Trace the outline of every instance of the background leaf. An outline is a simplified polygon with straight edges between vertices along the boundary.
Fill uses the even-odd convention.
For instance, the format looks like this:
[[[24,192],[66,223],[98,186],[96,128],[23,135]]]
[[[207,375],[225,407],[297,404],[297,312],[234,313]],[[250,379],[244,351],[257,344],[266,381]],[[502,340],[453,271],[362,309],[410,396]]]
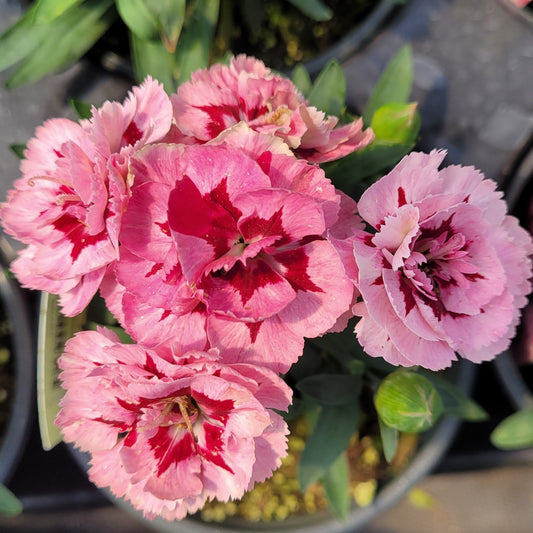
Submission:
[[[300,456],[298,471],[298,478],[301,488],[305,491],[310,484],[322,478],[337,459],[347,448],[350,440],[358,428],[359,416],[359,406],[357,401],[353,403],[341,406],[326,406],[322,407],[316,423],[306,442],[305,447]]]
[[[216,26],[217,24],[220,4],[219,0],[197,0],[192,14],[188,20],[182,32],[175,55],[175,63],[176,67],[174,75],[179,85],[189,79],[192,72],[200,68],[206,68],[209,63],[209,56]]]
[[[0,515],[13,516],[17,516],[22,512],[23,508],[22,504],[20,501],[7,487],[0,483]]]
[[[382,441],[383,451],[385,458],[388,463],[391,463],[396,453],[398,445],[399,438],[399,434],[398,430],[389,426],[382,421],[381,418],[378,418],[381,438]]]
[[[185,20],[186,4],[186,0],[146,0],[149,9],[154,16],[156,21],[161,39],[165,47],[169,52],[174,53]]]
[[[442,400],[436,389],[428,379],[412,371],[406,371],[402,369],[394,372],[386,377],[379,387],[375,399],[375,406],[383,422],[389,426],[405,432],[417,433],[430,429],[435,423],[443,412]]]
[[[346,518],[349,509],[350,499],[350,494],[349,490],[350,484],[350,478],[348,461],[346,453],[342,453],[331,466],[321,480],[332,515],[341,520]]]
[[[299,64],[294,67],[291,75],[291,79],[294,84],[306,99],[307,98],[312,88],[312,82],[309,74],[307,70],[303,64]]]
[[[70,8],[81,3],[84,0],[38,0],[35,4],[32,20],[34,24],[41,24],[50,22],[61,15]]]
[[[340,116],[345,105],[346,83],[344,71],[337,60],[331,60],[317,77],[309,94],[309,104],[329,115]]]
[[[319,0],[288,0],[291,4],[298,8],[299,10],[310,18],[316,21],[326,21],[331,19],[333,15],[333,11],[329,7]]]
[[[154,41],[144,40],[131,33],[130,40],[134,71],[137,81],[140,82],[149,74],[164,85],[165,90],[168,94],[172,94],[176,88],[176,82],[173,76],[174,62],[174,56],[166,49],[161,41]]]
[[[33,5],[18,21],[5,31],[0,37],[0,70],[4,70],[21,60],[34,50],[50,31],[51,26],[47,25],[33,25],[33,17],[35,13],[36,5]]]
[[[413,76],[413,64],[412,51],[410,45],[405,45],[391,60],[384,70],[367,104],[363,113],[363,120],[366,125],[370,125],[375,113],[381,106],[392,103],[407,103],[411,91]]]
[[[301,392],[309,396],[322,405],[337,406],[348,404],[357,401],[361,387],[361,376],[348,374],[320,374],[307,377],[297,383],[296,388]]]
[[[10,150],[18,157],[16,158],[23,159],[24,157],[24,153],[26,149],[27,146],[22,144],[13,144],[9,146]]]
[[[529,408],[517,412],[511,415],[500,422],[491,435],[491,441],[493,445],[504,450],[513,450],[525,448],[533,446],[533,408]]]
[[[159,30],[156,19],[147,4],[146,0],[115,0],[117,10],[121,18],[128,27],[130,31],[140,39],[150,41],[159,39]]]
[[[92,116],[92,108],[91,104],[86,103],[76,99],[71,99],[70,102],[77,115],[81,119],[90,119]]]
[[[37,80],[46,74],[62,69],[76,61],[89,49],[110,26],[115,17],[114,13],[110,9],[113,0],[89,0],[71,9],[53,21],[53,27],[48,28],[46,37],[40,42],[38,47],[20,64],[6,83],[7,87],[11,89]]]

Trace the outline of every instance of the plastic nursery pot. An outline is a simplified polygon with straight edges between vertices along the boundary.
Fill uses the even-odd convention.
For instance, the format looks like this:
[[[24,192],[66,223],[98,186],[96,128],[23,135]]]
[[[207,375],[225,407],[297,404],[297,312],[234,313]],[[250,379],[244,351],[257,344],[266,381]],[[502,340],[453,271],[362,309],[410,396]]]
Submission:
[[[125,500],[114,497],[106,488],[102,491],[115,504],[155,531],[166,533],[221,533],[235,531],[246,533],[253,533],[259,531],[285,531],[293,533],[345,533],[354,532],[381,514],[407,494],[412,487],[435,468],[447,451],[455,436],[460,423],[458,419],[450,417],[444,417],[431,432],[421,435],[420,444],[406,468],[380,488],[372,504],[366,507],[352,509],[345,521],[334,520],[326,510],[311,514],[291,516],[284,521],[262,522],[248,522],[243,519],[232,518],[222,523],[204,522],[194,515],[181,521],[170,522],[159,518],[147,520]],[[50,295],[42,294],[41,318],[39,329],[39,344],[45,343],[59,351],[50,357],[58,357],[66,339],[64,333],[69,330],[72,335],[72,328],[66,327],[55,328],[46,327],[51,323],[57,323],[59,311],[53,300],[47,304]],[[460,361],[450,371],[450,379],[467,394],[471,391],[476,367],[467,361]],[[75,460],[83,469],[88,470],[89,455],[69,446],[68,448]],[[51,334],[55,332],[55,339],[43,339],[47,331]],[[62,323],[66,320],[61,318]]]
[[[4,252],[5,240],[0,235],[0,303],[2,315],[0,338],[0,348],[3,354],[3,358],[8,355],[9,361],[0,367],[0,374],[6,371],[11,384],[3,403],[8,404],[8,411],[7,420],[3,429],[0,434],[0,483],[7,483],[14,471],[24,450],[30,429],[30,423],[33,411],[34,387],[34,351],[33,334],[30,322],[28,307],[21,289],[14,279],[9,277],[7,256]]]
[[[531,230],[532,226],[533,206],[533,135],[509,166],[508,176],[505,182],[505,193],[510,213],[516,216],[524,227]],[[499,378],[504,388],[506,395],[515,409],[519,410],[533,407],[533,393],[532,384],[527,382],[517,363],[520,358],[519,351],[525,348],[520,341],[520,326],[519,328],[518,342],[513,343],[510,349],[501,354],[495,359],[494,364]],[[532,366],[533,360],[527,365]],[[530,306],[532,301],[530,297]]]

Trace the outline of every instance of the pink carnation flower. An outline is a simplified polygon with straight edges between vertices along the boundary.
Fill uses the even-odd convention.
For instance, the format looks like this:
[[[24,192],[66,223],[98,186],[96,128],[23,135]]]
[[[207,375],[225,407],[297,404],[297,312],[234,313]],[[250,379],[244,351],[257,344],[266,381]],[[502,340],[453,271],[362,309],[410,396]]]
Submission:
[[[72,316],[82,311],[97,290],[108,265],[117,258],[120,222],[129,194],[129,184],[126,177],[128,156],[143,145],[163,138],[170,128],[172,117],[171,104],[161,85],[148,78],[140,87],[135,87],[123,104],[107,102],[99,109],[93,108],[92,118],[79,124],[66,119],[52,119],[37,129],[36,136],[29,143],[21,164],[22,177],[15,184],[0,212],[5,231],[27,245],[12,264],[13,271],[24,286],[60,295],[60,301],[65,315]]]
[[[355,313],[362,317],[356,328],[357,337],[368,354],[381,356],[394,365],[419,365],[434,370],[445,368],[456,358],[454,351],[474,362],[489,361],[509,345],[530,289],[531,263],[529,256],[533,250],[531,238],[514,217],[506,215],[506,206],[493,181],[485,179],[480,172],[471,167],[450,166],[438,171],[445,154],[441,151],[433,151],[429,154],[413,153],[405,157],[391,172],[365,191],[358,204],[359,214],[373,228],[371,233],[363,234],[355,240],[355,257],[359,269],[358,286],[364,301],[355,306]]]
[[[279,465],[286,452],[287,425],[273,409],[286,410],[291,400],[291,389],[274,373],[261,367],[245,364],[223,365],[216,349],[176,354],[171,363],[156,352],[134,344],[122,345],[112,332],[102,329],[79,333],[67,342],[64,354],[60,357],[61,379],[66,390],[56,422],[62,431],[65,439],[91,454],[90,478],[99,487],[109,487],[116,496],[126,498],[149,518],[160,516],[169,520],[180,519],[202,507],[206,500],[216,498],[222,501],[238,498],[256,482],[266,480]]]
[[[340,158],[369,144],[375,138],[371,129],[362,130],[363,124],[361,119],[337,128],[338,117],[329,116],[309,105],[289,79],[272,73],[260,60],[240,55],[231,59],[230,65],[214,65],[210,69],[197,71],[192,74],[191,81],[182,84],[172,99],[176,124],[183,133],[202,143],[212,139],[228,128],[243,121],[256,131],[281,137],[297,154],[311,162],[325,162]]]
[[[197,145],[192,146],[156,145],[145,148],[132,158],[131,170],[137,184],[124,218],[121,236],[121,260],[115,266],[116,275],[124,290],[110,294],[109,307],[117,309],[116,298],[121,299],[122,313],[127,330],[137,341],[151,346],[177,339],[186,349],[203,349],[208,341],[224,350],[225,358],[258,362],[278,371],[286,371],[302,352],[304,338],[321,335],[336,325],[341,316],[349,310],[355,292],[347,272],[356,267],[352,256],[348,257],[345,248],[352,249],[353,234],[361,220],[354,214],[356,203],[336,191],[321,169],[286,154],[286,146],[276,138],[259,134],[241,125],[226,133],[221,146]]]

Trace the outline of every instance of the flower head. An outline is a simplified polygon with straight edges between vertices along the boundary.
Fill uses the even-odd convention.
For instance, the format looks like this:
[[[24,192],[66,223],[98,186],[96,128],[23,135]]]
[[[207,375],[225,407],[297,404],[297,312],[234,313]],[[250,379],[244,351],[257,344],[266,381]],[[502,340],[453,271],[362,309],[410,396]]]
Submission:
[[[355,203],[336,191],[320,169],[286,154],[280,143],[239,125],[236,131],[229,132],[221,145],[156,145],[145,148],[132,158],[131,171],[137,184],[123,222],[121,259],[115,268],[118,282],[126,288],[121,297],[126,327],[135,340],[152,346],[176,337],[189,349],[203,349],[208,341],[224,350],[225,356],[237,360],[256,361],[277,371],[286,371],[301,353],[304,336],[318,336],[329,330],[350,307],[354,292],[340,248],[344,241],[352,242],[359,219],[354,213]],[[345,235],[337,235],[336,226],[341,219]]]
[[[156,351],[136,345],[121,345],[113,333],[103,330],[82,332],[69,340],[59,362],[65,394],[56,421],[66,440],[91,453],[90,477],[97,486],[109,487],[114,494],[129,500],[148,517],[160,515],[168,519],[179,519],[201,507],[207,499],[217,498],[222,501],[239,497],[255,483],[271,475],[286,452],[287,425],[273,409],[285,410],[292,399],[290,388],[274,373],[263,368],[245,364],[228,365],[223,363],[217,349],[176,354],[170,362]]]
[[[147,143],[163,138],[171,124],[171,104],[161,85],[148,78],[140,87],[135,87],[123,104],[107,102],[99,109],[93,108],[91,119],[78,123],[65,119],[52,119],[37,129],[36,136],[28,144],[24,159],[21,163],[22,177],[15,184],[0,212],[3,226],[6,232],[28,245],[13,263],[12,268],[22,285],[60,295],[60,301],[65,315],[72,316],[82,311],[98,289],[108,265],[118,257],[118,235],[122,216],[127,204],[131,185],[127,179],[128,157],[137,149]]]
[[[289,79],[273,73],[263,63],[255,58],[240,55],[232,58],[230,65],[215,65],[208,69],[194,72],[189,81],[182,84],[172,99],[176,124],[183,133],[194,138],[199,142],[205,142],[216,137],[224,131],[242,121],[256,131],[282,138],[295,153],[310,162],[324,162],[334,160],[366,146],[375,138],[371,129],[363,131],[362,119],[337,128],[338,117],[329,116],[309,105]]]
[[[429,154],[413,153],[405,157],[391,172],[365,191],[358,204],[359,213],[372,229],[371,233],[361,234],[355,241],[355,257],[359,269],[358,284],[363,300],[355,306],[355,313],[362,317],[356,328],[358,339],[370,355],[383,357],[391,363],[407,366],[419,365],[436,370],[449,366],[456,357],[454,352],[477,363],[491,359],[507,347],[518,323],[519,311],[525,304],[530,285],[532,242],[526,231],[519,227],[516,219],[506,214],[505,204],[495,189],[496,184],[471,167],[451,166],[437,170],[446,153],[434,151]]]

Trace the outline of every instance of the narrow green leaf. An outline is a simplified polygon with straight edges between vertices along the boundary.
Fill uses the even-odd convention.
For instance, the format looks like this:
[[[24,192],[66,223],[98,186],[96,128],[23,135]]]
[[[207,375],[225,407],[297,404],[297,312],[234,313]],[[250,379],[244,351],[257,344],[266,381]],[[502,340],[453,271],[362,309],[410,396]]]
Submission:
[[[348,446],[351,438],[358,428],[359,416],[359,406],[357,402],[341,406],[323,406],[313,430],[306,441],[306,445],[300,456],[298,471],[298,479],[302,490],[306,490],[309,485],[323,477],[337,459]]]
[[[405,45],[390,61],[383,72],[367,104],[363,114],[363,120],[366,125],[370,125],[375,112],[382,106],[391,103],[407,103],[411,91],[413,75],[413,64],[412,51],[410,45]]]
[[[174,64],[174,56],[166,49],[161,41],[152,41],[142,40],[131,32],[130,39],[132,56],[135,75],[138,82],[144,80],[147,75],[151,75],[155,79],[164,84],[165,91],[171,95],[176,89],[176,83],[173,76]]]
[[[318,374],[309,376],[300,381],[296,384],[296,388],[301,392],[316,400],[320,405],[338,406],[343,405],[357,401],[361,387],[361,376],[348,374]]]
[[[349,466],[346,453],[342,453],[331,466],[321,480],[332,515],[341,520],[346,518],[349,509],[350,499],[350,494],[349,489],[350,483]]]
[[[533,446],[533,408],[529,408],[517,412],[511,415],[500,422],[491,435],[491,443],[498,448],[505,450],[513,450],[527,448]]]
[[[432,427],[441,415],[443,410],[442,400],[436,389],[428,379],[412,371],[406,371],[402,369],[394,372],[384,379],[378,389],[375,399],[375,406],[383,422],[389,426],[405,432],[422,432]]]
[[[81,119],[90,119],[92,116],[92,106],[89,104],[76,99],[70,99],[70,103],[77,115]]]
[[[69,9],[74,6],[79,4],[84,0],[38,0],[36,3],[32,20],[34,24],[39,24],[48,23],[60,16]]]
[[[396,144],[410,144],[416,141],[420,127],[421,121],[420,116],[417,110],[417,103],[404,104],[398,103],[391,103],[380,107],[374,114],[371,125],[376,139]]]
[[[216,26],[218,18],[220,0],[197,0],[192,14],[186,23],[182,31],[175,54],[175,59],[176,69],[175,76],[179,83],[182,83],[190,78],[190,74],[197,69],[207,67],[209,62],[209,56]]]
[[[36,5],[34,4],[18,21],[5,31],[0,37],[0,71],[9,67],[21,60],[34,50],[44,38],[48,35],[51,30],[51,26],[45,25],[34,26],[32,21],[35,11]]]
[[[24,157],[24,153],[26,149],[26,145],[22,144],[13,144],[9,146],[10,150],[18,157],[16,158],[23,159]]]
[[[186,11],[186,0],[145,0],[147,6],[154,17],[157,23],[161,39],[165,47],[169,52],[174,53],[184,23]]]
[[[457,385],[439,376],[432,372],[419,370],[436,388],[442,400],[444,412],[458,417],[464,420],[475,422],[487,420],[489,418],[489,414],[473,400],[466,395]]]
[[[312,88],[312,82],[308,72],[304,65],[299,64],[294,67],[291,76],[291,78],[294,84],[302,94],[303,96],[307,98]]]
[[[310,18],[316,21],[326,21],[331,19],[333,15],[333,11],[329,7],[319,0],[288,0],[289,2]]]
[[[378,417],[381,439],[382,441],[383,451],[385,458],[388,463],[391,463],[396,453],[397,448],[398,444],[399,434],[398,430],[387,425]]]
[[[0,483],[0,515],[11,516],[17,516],[22,512],[23,508],[22,504],[18,498],[4,485]]]
[[[309,95],[309,104],[313,106],[329,115],[340,116],[345,105],[346,83],[344,71],[337,60],[332,60],[326,66],[319,75],[315,81]]]
[[[113,10],[109,10],[112,4],[112,0],[90,0],[71,9],[53,21],[53,29],[39,45],[16,69],[6,83],[7,88],[14,88],[37,80],[46,74],[62,69],[79,59],[110,26],[114,18]]]
[[[132,33],[140,39],[147,41],[154,41],[159,39],[159,30],[156,18],[148,6],[146,0],[115,0],[117,10],[121,18],[128,27]]]
[[[64,393],[58,379],[59,371],[57,360],[61,354],[65,343],[73,334],[81,329],[85,320],[84,314],[71,318],[66,317],[61,314],[58,307],[58,296],[42,292],[41,297],[41,302],[39,320],[37,354],[37,400],[39,424],[42,445],[45,450],[50,450],[62,440],[60,430],[53,424],[59,410],[59,402]]]

